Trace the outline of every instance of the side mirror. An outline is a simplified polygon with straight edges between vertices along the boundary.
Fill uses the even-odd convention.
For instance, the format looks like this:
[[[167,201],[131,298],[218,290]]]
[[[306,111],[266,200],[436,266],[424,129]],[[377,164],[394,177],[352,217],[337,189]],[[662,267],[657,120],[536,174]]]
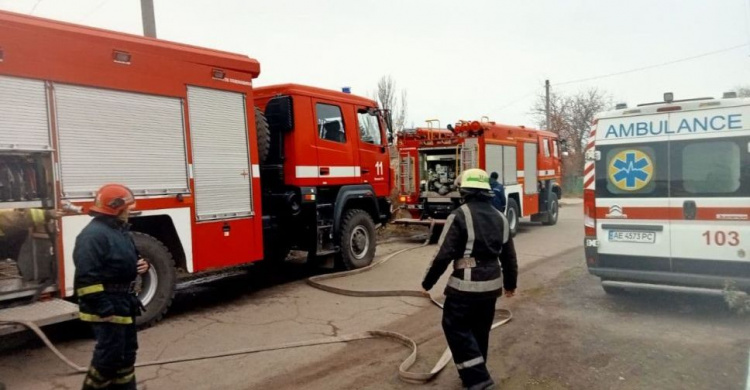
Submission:
[[[288,132],[294,130],[293,100],[291,96],[276,96],[270,100],[266,107],[265,114],[270,128],[272,132]]]
[[[393,126],[392,121],[391,114],[390,110],[386,109],[381,109],[380,112],[385,122],[386,126],[386,130],[388,145],[392,145],[394,138]]]
[[[585,161],[599,161],[601,158],[601,151],[589,150],[585,153],[584,157]]]

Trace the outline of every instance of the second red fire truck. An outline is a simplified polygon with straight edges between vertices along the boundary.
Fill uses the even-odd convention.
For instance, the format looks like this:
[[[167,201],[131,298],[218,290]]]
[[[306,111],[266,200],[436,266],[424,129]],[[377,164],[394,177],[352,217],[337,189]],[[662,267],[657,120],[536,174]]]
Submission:
[[[395,221],[404,224],[442,224],[449,214],[459,205],[460,195],[454,182],[463,169],[480,168],[490,173],[498,172],[500,182],[504,185],[507,199],[506,213],[512,234],[517,233],[519,218],[527,217],[547,225],[553,225],[557,222],[560,198],[562,194],[560,183],[561,167],[561,150],[558,138],[554,133],[532,129],[521,126],[510,126],[484,120],[469,122],[460,122],[450,129],[419,128],[399,134],[398,143],[399,162],[398,181],[399,199],[411,217]]]

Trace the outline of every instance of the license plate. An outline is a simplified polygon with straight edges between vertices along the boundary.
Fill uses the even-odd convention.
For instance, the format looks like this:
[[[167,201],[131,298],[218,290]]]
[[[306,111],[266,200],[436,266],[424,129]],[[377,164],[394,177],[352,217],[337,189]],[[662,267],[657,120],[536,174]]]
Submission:
[[[618,231],[609,231],[609,242],[622,242],[645,243],[654,243],[656,238],[656,232],[640,232]]]

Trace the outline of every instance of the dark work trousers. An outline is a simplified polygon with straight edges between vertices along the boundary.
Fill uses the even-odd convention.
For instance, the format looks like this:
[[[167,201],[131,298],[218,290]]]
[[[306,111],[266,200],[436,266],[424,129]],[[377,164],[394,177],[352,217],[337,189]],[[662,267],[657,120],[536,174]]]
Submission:
[[[136,324],[120,324],[103,322],[101,323],[91,323],[96,340],[96,344],[90,368],[83,385],[83,390],[96,389],[113,389],[132,390],[136,389],[134,365],[136,360],[136,353],[138,348]]]
[[[496,298],[473,300],[447,296],[444,305],[442,324],[445,335],[460,377],[464,386],[470,389],[484,389],[494,384],[486,367],[488,350],[489,334],[494,317]]]

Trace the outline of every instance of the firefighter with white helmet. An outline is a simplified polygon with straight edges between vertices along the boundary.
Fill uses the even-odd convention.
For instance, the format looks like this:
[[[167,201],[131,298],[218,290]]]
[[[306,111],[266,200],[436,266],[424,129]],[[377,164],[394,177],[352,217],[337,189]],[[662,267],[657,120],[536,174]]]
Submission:
[[[97,341],[89,370],[83,384],[83,389],[136,389],[134,367],[138,345],[134,317],[140,314],[142,307],[134,293],[134,282],[138,274],[146,272],[149,266],[145,260],[140,259],[128,227],[128,218],[135,205],[135,199],[130,189],[118,184],[109,184],[102,187],[97,193],[94,205],[90,208],[89,213],[94,218],[77,237],[73,257],[76,268],[74,283],[79,302],[81,320],[91,323]]]
[[[507,220],[502,213],[492,206],[491,201],[494,196],[487,173],[480,169],[468,169],[457,179],[464,204],[452,212],[448,218],[438,244],[439,250],[429,267],[422,282],[424,290],[429,291],[452,262],[454,268],[445,290],[445,300],[442,325],[460,377],[465,388],[472,389],[487,389],[495,386],[486,367],[489,334],[494,317],[495,305],[504,288],[506,297],[514,296],[517,280],[517,259]]]

